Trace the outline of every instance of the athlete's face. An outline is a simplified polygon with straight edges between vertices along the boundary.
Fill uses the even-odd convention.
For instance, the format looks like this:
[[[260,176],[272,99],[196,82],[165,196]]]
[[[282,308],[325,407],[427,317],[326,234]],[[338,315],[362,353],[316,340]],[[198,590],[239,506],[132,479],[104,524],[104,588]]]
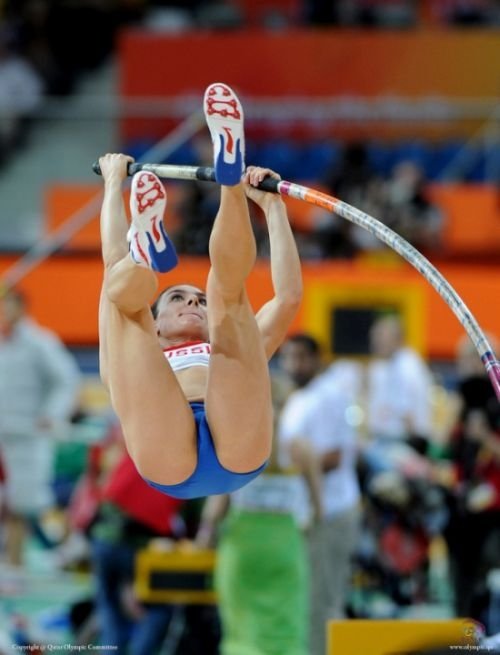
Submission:
[[[176,285],[164,292],[159,302],[156,323],[159,336],[169,339],[179,338],[208,340],[208,328],[207,317],[206,294],[196,287],[189,285]]]

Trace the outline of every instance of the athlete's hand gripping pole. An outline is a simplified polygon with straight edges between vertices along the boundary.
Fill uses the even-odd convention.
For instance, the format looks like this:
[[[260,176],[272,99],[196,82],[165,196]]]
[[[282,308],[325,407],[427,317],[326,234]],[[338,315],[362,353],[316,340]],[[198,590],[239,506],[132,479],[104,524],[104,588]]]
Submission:
[[[134,162],[128,164],[127,172],[130,177],[139,171],[147,171],[152,172],[161,178],[207,181],[216,182],[214,167],[194,166],[184,166],[161,164],[155,164]],[[278,184],[280,181],[272,177],[266,177],[258,186],[259,189],[270,192],[279,193]],[[96,174],[101,175],[100,167],[98,162],[94,162],[92,168]]]

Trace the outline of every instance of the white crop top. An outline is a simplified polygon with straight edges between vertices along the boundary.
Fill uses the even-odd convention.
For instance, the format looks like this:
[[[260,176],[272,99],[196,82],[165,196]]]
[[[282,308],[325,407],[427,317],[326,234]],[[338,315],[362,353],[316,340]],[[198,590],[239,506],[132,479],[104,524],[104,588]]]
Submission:
[[[188,342],[175,346],[164,349],[164,355],[169,362],[173,371],[181,370],[195,366],[204,366],[208,367],[211,349],[210,343],[201,342]]]

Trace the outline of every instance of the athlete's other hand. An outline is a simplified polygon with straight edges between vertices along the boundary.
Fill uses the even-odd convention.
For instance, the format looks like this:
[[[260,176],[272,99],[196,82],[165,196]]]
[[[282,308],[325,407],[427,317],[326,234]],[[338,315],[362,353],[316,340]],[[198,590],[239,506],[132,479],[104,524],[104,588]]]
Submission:
[[[246,196],[257,204],[266,213],[272,204],[278,204],[283,202],[279,194],[263,191],[256,188],[261,181],[268,176],[281,180],[281,178],[279,174],[268,168],[253,166],[248,166],[242,177],[242,182],[244,183]]]
[[[134,162],[134,158],[128,155],[108,153],[109,154],[104,155],[99,158],[99,163],[102,175],[105,182],[111,179],[116,179],[122,182],[127,176],[127,172],[128,164]]]

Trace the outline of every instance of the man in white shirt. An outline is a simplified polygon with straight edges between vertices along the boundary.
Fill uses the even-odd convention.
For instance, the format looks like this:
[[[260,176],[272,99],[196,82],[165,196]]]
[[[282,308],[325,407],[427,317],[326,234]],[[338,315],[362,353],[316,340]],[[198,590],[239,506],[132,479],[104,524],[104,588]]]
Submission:
[[[376,320],[370,331],[370,342],[372,359],[367,371],[366,405],[369,442],[364,455],[370,473],[393,469],[395,465],[403,459],[418,461],[417,450],[424,452],[432,430],[432,415],[431,394],[433,381],[431,372],[426,363],[416,351],[405,345],[403,329],[399,317],[391,315],[385,315]]]
[[[27,314],[25,299],[19,291],[11,289],[0,293],[0,453],[5,467],[6,479],[5,488],[8,513],[6,525],[6,548],[9,561],[13,564],[20,564],[22,560],[22,550],[27,524],[53,505],[52,472],[55,442],[54,438],[57,433],[66,430],[71,417],[78,405],[81,381],[81,374],[76,361],[56,334],[36,324]]]
[[[374,323],[370,332],[371,350],[374,360],[369,369],[369,385],[368,412],[369,430],[372,435],[400,439],[409,434],[429,435],[431,425],[431,414],[430,393],[432,377],[427,365],[417,352],[405,345],[401,321],[396,316],[384,316]]]
[[[280,441],[292,451],[294,441],[301,438],[309,441],[317,456],[319,466],[323,473],[322,486],[323,518],[310,525],[308,533],[311,573],[311,633],[310,637],[311,655],[324,655],[326,648],[326,622],[330,619],[343,617],[351,569],[351,559],[357,544],[360,516],[359,500],[360,496],[356,468],[356,431],[348,421],[350,407],[353,401],[351,394],[325,375],[320,375],[321,361],[319,346],[309,335],[300,334],[291,337],[280,349],[280,360],[283,370],[288,373],[298,387],[288,400],[281,415],[279,427]]]

